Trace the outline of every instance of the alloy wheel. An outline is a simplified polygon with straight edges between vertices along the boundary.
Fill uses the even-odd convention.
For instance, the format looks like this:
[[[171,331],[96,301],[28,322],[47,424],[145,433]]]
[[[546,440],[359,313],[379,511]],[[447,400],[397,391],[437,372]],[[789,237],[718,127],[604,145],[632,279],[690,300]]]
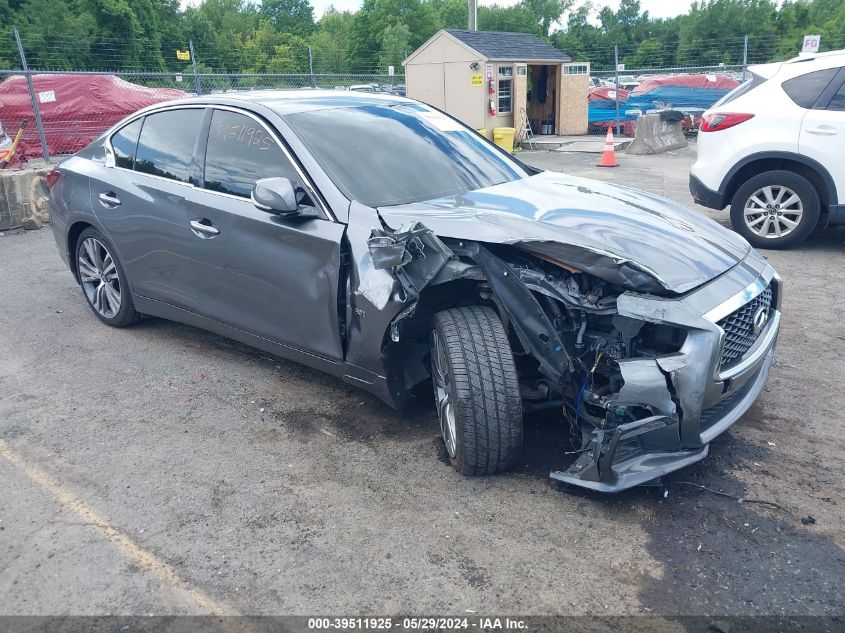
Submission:
[[[766,239],[780,238],[790,234],[798,227],[804,212],[803,202],[799,196],[791,189],[785,186],[771,185],[759,189],[749,197],[744,206],[744,220],[749,230]]]
[[[91,236],[82,241],[78,250],[78,271],[83,290],[91,306],[103,317],[109,319],[115,318],[121,308],[121,291],[120,282],[114,258],[103,243]]]
[[[450,379],[445,350],[436,331],[432,335],[432,377],[436,403],[443,439],[450,458],[454,458],[456,454],[456,423],[455,410],[450,395]]]

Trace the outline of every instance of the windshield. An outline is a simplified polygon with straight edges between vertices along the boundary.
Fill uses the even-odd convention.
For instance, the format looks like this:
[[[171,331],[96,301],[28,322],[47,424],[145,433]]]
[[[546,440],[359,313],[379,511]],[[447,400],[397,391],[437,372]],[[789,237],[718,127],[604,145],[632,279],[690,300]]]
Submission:
[[[342,192],[349,198],[371,207],[391,206],[455,195],[523,178],[530,174],[519,163],[500,152],[474,131],[445,115],[422,104],[402,103],[309,111],[286,116],[285,120]]]

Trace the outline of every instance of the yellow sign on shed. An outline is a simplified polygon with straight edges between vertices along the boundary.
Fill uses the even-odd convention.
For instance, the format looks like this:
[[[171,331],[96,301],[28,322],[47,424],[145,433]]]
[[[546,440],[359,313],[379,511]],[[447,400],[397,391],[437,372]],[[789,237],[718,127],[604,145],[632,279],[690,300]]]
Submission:
[[[176,51],[176,55],[178,60],[185,61],[190,61],[191,57],[190,56],[190,51],[188,50],[183,51],[177,50]]]
[[[484,79],[482,74],[472,74],[471,77],[471,87],[482,87],[484,83]]]

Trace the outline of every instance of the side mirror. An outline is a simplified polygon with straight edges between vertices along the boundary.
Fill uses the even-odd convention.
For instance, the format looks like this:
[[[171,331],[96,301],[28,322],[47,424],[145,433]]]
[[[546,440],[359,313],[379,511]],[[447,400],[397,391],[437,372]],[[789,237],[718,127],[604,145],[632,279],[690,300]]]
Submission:
[[[287,216],[295,215],[300,211],[295,190],[289,179],[281,177],[259,179],[255,184],[251,196],[252,202],[258,209],[272,213]]]

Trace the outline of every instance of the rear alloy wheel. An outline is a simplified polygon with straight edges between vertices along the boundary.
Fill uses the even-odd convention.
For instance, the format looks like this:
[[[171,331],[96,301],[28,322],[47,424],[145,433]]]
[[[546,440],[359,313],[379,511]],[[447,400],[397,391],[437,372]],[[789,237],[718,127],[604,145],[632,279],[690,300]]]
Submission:
[[[136,311],[128,291],[125,276],[111,246],[103,235],[94,228],[86,228],[79,237],[76,250],[76,262],[78,277],[88,304],[99,319],[110,326],[122,327],[138,321],[140,317]]]
[[[801,175],[786,171],[770,171],[753,177],[737,190],[731,205],[731,219],[734,229],[748,240],[755,247],[776,249],[794,246],[805,239],[814,229],[818,221],[820,206],[818,194],[812,184]]]
[[[518,378],[509,342],[501,321],[495,312],[488,307],[473,306],[442,311],[435,315],[431,343],[431,370],[434,393],[443,440],[451,463],[461,473],[467,475],[482,475],[502,472],[513,466],[522,448],[523,426],[521,400]]]

